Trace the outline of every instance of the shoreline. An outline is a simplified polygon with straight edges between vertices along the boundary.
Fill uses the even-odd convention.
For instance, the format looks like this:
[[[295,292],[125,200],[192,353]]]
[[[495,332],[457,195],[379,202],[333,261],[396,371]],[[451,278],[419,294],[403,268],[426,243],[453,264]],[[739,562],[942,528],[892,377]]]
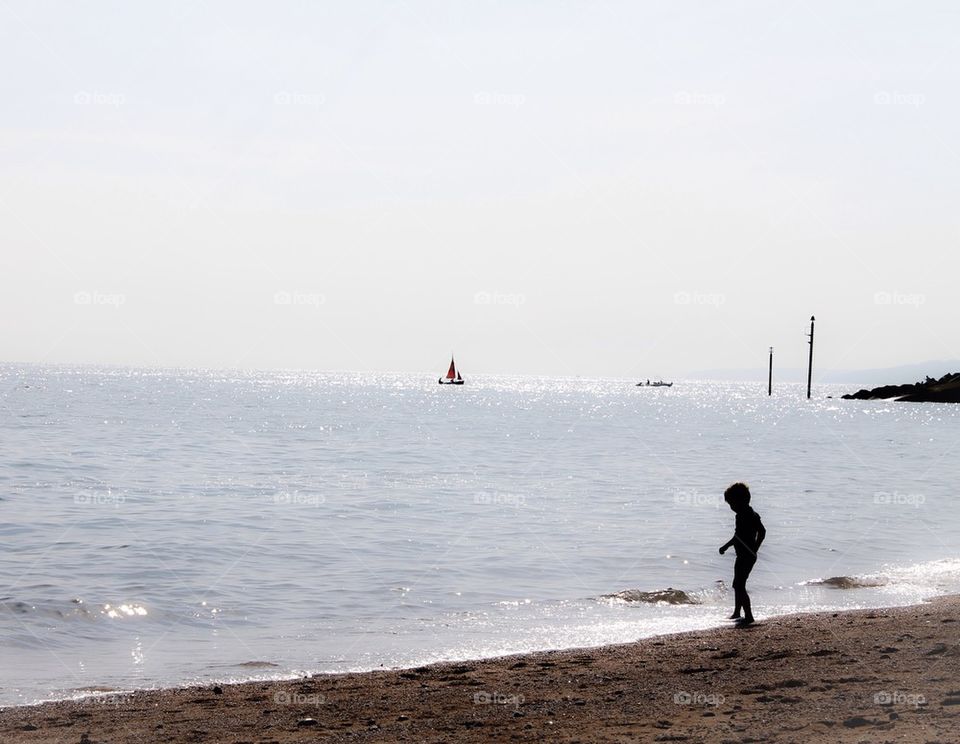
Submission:
[[[960,594],[903,607],[775,616],[745,630],[725,627],[645,638],[634,643],[506,656],[467,662],[442,662],[423,667],[313,676],[291,680],[171,688],[104,695],[0,709],[0,739],[6,742],[60,742],[179,741],[442,741],[537,740],[546,737],[563,741],[817,741],[952,741],[960,724]]]
[[[364,668],[334,671],[282,672],[277,676],[212,679],[179,683],[175,682],[148,687],[112,688],[106,684],[102,686],[91,685],[86,688],[77,688],[73,694],[61,697],[0,705],[0,713],[7,710],[107,698],[124,698],[132,695],[149,693],[156,694],[181,690],[195,689],[199,690],[250,684],[284,684],[311,678],[354,676],[386,671],[400,672],[443,664],[466,664],[533,656],[542,654],[587,651],[607,647],[632,646],[645,641],[707,632],[731,627],[723,609],[718,607],[717,620],[710,625],[683,630],[661,632],[641,636],[632,641],[614,641],[593,645],[565,646],[512,652],[476,657],[471,656],[444,658],[395,666]],[[768,615],[758,614],[758,625],[786,617],[816,616],[825,614],[890,610],[921,606],[941,599],[960,598],[960,594],[945,593],[926,596],[915,602],[890,605],[872,605],[850,608],[841,607]],[[810,582],[816,584],[831,584],[851,577],[840,577]]]

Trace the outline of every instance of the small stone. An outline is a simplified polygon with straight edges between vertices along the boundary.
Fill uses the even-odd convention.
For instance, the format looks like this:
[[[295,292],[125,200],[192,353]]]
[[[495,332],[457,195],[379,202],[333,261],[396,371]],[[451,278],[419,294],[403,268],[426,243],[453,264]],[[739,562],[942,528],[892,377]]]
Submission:
[[[315,726],[319,725],[317,720],[310,718],[304,718],[297,721],[297,727],[306,727]]]
[[[216,695],[222,695],[223,693],[223,688],[219,686],[215,686],[213,689],[213,693]]]

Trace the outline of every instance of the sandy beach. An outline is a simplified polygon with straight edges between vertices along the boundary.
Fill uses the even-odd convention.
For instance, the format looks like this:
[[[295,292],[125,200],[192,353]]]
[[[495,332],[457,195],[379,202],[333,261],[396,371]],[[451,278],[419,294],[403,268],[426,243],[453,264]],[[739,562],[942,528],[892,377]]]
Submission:
[[[648,639],[633,644],[534,654],[463,663],[447,663],[412,669],[317,677],[293,681],[151,691],[0,710],[0,739],[5,742],[200,742],[391,741],[447,742],[551,740],[589,742],[647,741],[680,742],[955,742],[960,730],[960,597],[953,596],[912,607],[774,618],[747,629],[724,628]]]

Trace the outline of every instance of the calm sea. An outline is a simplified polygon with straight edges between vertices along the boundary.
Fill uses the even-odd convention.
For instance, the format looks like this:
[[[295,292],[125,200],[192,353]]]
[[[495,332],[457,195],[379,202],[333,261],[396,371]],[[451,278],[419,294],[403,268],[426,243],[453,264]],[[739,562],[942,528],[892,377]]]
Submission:
[[[49,368],[0,366],[0,635],[3,663],[0,705],[108,691],[386,667],[614,642],[721,623],[731,607],[732,552],[721,558],[716,549],[733,534],[733,515],[721,500],[724,487],[736,479],[748,481],[769,534],[751,581],[755,615],[901,604],[960,589],[960,517],[955,490],[960,477],[960,406],[829,400],[847,390],[820,388],[809,402],[800,386],[780,385],[770,399],[763,385],[680,381],[671,389],[635,388],[630,380],[470,377],[463,387],[440,387],[433,376]],[[654,602],[644,593],[670,589],[681,603]]]

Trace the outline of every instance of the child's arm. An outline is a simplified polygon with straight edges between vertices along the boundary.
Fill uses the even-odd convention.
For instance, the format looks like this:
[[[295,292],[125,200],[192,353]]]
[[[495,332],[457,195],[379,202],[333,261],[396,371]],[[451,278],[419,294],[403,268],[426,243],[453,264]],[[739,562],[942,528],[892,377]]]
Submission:
[[[756,547],[757,553],[766,535],[766,530],[758,516],[757,523],[757,536]]]
[[[726,543],[719,548],[719,552],[722,556],[726,551],[727,549],[734,545],[736,535]]]

